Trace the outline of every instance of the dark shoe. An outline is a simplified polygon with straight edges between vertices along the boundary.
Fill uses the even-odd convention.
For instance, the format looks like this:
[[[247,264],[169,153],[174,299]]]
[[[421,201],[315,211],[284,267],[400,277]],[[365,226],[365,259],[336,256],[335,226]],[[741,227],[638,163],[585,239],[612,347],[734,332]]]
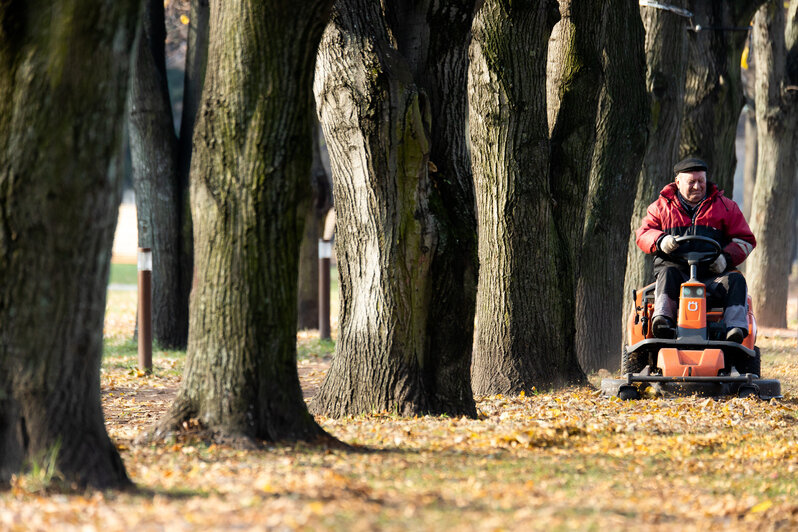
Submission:
[[[733,328],[728,330],[726,336],[726,340],[731,342],[742,343],[744,339],[747,335],[747,330],[740,328]]]
[[[658,315],[653,318],[652,323],[652,332],[656,338],[672,339],[676,337],[676,330],[674,322],[669,317],[662,315]]]

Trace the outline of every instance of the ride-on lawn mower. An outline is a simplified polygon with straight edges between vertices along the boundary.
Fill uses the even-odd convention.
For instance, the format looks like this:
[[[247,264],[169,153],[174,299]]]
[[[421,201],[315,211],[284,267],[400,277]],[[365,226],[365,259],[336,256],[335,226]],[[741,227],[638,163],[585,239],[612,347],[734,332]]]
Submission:
[[[602,394],[626,399],[637,399],[644,395],[696,395],[713,397],[735,395],[740,397],[755,396],[765,399],[781,397],[781,387],[778,380],[760,378],[760,351],[755,345],[757,332],[756,322],[751,309],[751,297],[748,298],[748,336],[740,343],[727,341],[722,308],[707,308],[706,286],[697,280],[698,265],[712,263],[723,250],[715,240],[704,236],[690,235],[676,238],[680,248],[670,254],[672,260],[686,262],[690,269],[690,279],[681,285],[678,307],[678,320],[675,339],[654,337],[651,325],[654,306],[655,282],[633,292],[635,310],[628,324],[628,344],[623,347],[621,362],[622,379],[604,379],[601,384]]]

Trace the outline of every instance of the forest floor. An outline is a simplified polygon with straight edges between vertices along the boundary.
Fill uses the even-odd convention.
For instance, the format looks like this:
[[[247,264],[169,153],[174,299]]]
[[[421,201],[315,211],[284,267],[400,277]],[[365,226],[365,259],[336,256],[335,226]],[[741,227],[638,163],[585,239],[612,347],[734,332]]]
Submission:
[[[385,412],[339,420],[317,418],[326,431],[354,447],[350,450],[278,445],[247,451],[187,438],[161,445],[140,444],[137,439],[166,411],[179,385],[185,353],[155,351],[153,375],[143,374],[136,366],[136,346],[132,339],[135,311],[135,291],[110,291],[106,324],[106,350],[100,379],[108,432],[117,445],[136,492],[54,492],[44,487],[53,477],[45,461],[12,482],[12,489],[0,494],[0,530],[278,530],[538,530],[591,530],[644,528],[650,530],[798,530],[798,349],[795,332],[798,319],[793,301],[790,319],[791,330],[765,330],[760,336],[764,375],[781,380],[785,398],[766,402],[755,399],[653,399],[629,402],[601,398],[591,386],[519,397],[478,397],[479,419],[428,417],[405,419]],[[320,342],[312,331],[298,334],[300,380],[309,402],[329,364],[333,342]],[[597,384],[602,375],[591,375],[591,383]]]

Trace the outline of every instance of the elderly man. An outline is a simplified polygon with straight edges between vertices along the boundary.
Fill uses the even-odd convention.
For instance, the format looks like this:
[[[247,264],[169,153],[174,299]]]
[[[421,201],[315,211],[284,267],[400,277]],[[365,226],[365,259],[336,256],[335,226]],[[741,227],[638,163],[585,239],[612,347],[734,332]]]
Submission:
[[[680,284],[689,278],[688,266],[672,261],[669,255],[679,247],[675,237],[686,235],[698,235],[712,238],[720,244],[723,251],[711,265],[699,269],[699,279],[706,284],[710,299],[717,301],[724,306],[724,319],[727,329],[727,340],[741,343],[747,334],[747,288],[744,277],[734,268],[745,260],[756,245],[756,240],[736,203],[724,196],[714,183],[707,181],[707,164],[698,158],[687,158],[674,165],[675,181],[663,188],[657,200],[648,207],[647,214],[636,234],[636,243],[645,253],[654,254],[654,270],[656,278],[655,306],[651,329],[656,337],[673,338],[676,332],[675,324]]]

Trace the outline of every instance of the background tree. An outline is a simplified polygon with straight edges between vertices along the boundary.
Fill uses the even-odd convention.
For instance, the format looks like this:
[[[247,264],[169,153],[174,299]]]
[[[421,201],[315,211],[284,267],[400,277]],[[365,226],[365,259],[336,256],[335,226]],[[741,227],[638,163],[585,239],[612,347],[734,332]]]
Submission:
[[[651,257],[641,252],[635,242],[634,232],[640,225],[649,204],[657,198],[661,189],[674,178],[672,168],[678,157],[680,131],[684,102],[684,90],[687,61],[687,35],[685,17],[671,11],[642,6],[640,10],[645,30],[646,84],[651,119],[649,123],[648,142],[638,182],[631,221],[624,289],[622,335],[634,306],[630,304],[632,291],[653,281],[653,264]],[[670,2],[673,7],[684,8],[686,0]]]
[[[765,0],[732,0],[719,2],[712,0],[689,0],[687,7],[694,15],[694,23],[702,27],[701,31],[691,31],[688,36],[689,57],[685,89],[685,106],[681,132],[679,158],[695,155],[708,162],[710,177],[728,197],[732,197],[734,172],[736,167],[735,144],[736,129],[743,103],[743,95],[739,61],[747,39],[747,29],[755,12]]]
[[[795,198],[798,191],[798,67],[798,1],[790,4],[785,33],[785,20],[782,2],[771,0],[762,5],[755,18],[753,33],[753,50],[756,60],[756,103],[758,142],[758,163],[751,218],[751,229],[757,237],[757,246],[748,260],[747,276],[754,309],[760,325],[785,328],[789,278],[793,254],[795,218]]]
[[[153,252],[153,336],[163,348],[184,347],[187,339],[188,317],[187,299],[181,297],[181,278],[191,275],[190,271],[183,272],[180,253],[182,198],[178,177],[178,141],[174,128],[166,74],[164,47],[166,32],[164,20],[164,4],[162,0],[146,0],[139,26],[131,74],[131,80],[128,97],[128,123],[134,186],[136,193],[139,247],[151,248]]]
[[[586,366],[604,365],[612,355],[617,358],[618,324],[613,339],[603,330],[606,314],[619,321],[624,264],[633,185],[643,155],[647,117],[643,79],[643,32],[639,16],[628,1],[609,4],[576,1],[560,3],[561,21],[549,52],[548,89],[543,60],[556,4],[520,7],[496,0],[485,4],[475,20],[471,57],[470,87],[472,156],[479,214],[480,270],[473,376],[475,393],[515,393],[537,387],[579,382],[585,378],[577,362],[577,345]]]
[[[368,0],[344,0],[337,2],[334,16],[324,35],[317,61],[315,91],[319,114],[330,154],[336,210],[336,244],[342,300],[339,337],[330,370],[311,407],[317,413],[334,416],[390,409],[406,415],[421,413],[476,414],[468,376],[476,274],[473,199],[464,135],[466,54],[473,1],[440,2],[396,2],[384,5]]]
[[[581,243],[577,265],[576,310],[575,314],[577,355],[583,370],[592,371],[602,368],[615,368],[619,363],[619,344],[623,304],[624,274],[628,245],[627,229],[632,212],[639,172],[646,149],[649,114],[645,83],[646,69],[644,50],[644,30],[636,2],[628,0],[604,2],[602,14],[602,40],[595,45],[600,57],[601,84],[598,96],[595,124],[596,140],[587,180],[588,186],[584,199],[584,224],[576,242]],[[564,210],[566,216],[561,219],[561,228],[569,227],[571,214]],[[554,132],[561,131],[555,122]]]
[[[546,57],[549,35],[558,15],[556,2],[513,4],[500,0],[486,0],[474,18],[469,71],[469,126],[478,217],[478,235],[480,264],[472,384],[476,394],[529,392],[536,385],[583,381],[584,376],[579,369],[573,344],[573,282],[567,250],[554,219],[553,191],[550,185],[549,162],[550,150],[546,109]],[[570,290],[572,298],[561,297]]]
[[[321,147],[321,132],[318,123],[314,120],[312,140],[312,163],[308,183],[299,206],[298,216],[304,216],[304,231],[300,246],[298,288],[298,330],[319,328],[319,282],[318,241],[323,235],[326,216],[332,205],[332,193],[331,184],[322,160]]]
[[[46,453],[56,453],[57,468],[67,481],[100,488],[118,487],[130,484],[122,462],[104,427],[101,405],[99,376],[106,289],[122,179],[120,150],[130,54],[140,2],[132,1],[65,1],[53,2],[3,2],[0,6],[0,141],[0,343],[0,483],[8,481],[27,461],[38,460]]]
[[[191,173],[191,195],[195,253],[195,280],[190,309],[190,331],[185,373],[177,399],[153,436],[160,436],[180,427],[185,420],[196,419],[207,429],[235,440],[316,440],[325,434],[308,413],[300,389],[296,366],[297,258],[303,222],[297,217],[298,189],[310,173],[311,127],[310,89],[315,52],[332,4],[327,0],[278,0],[259,2],[214,0],[210,5],[210,20],[208,61],[198,121],[195,128]]]

